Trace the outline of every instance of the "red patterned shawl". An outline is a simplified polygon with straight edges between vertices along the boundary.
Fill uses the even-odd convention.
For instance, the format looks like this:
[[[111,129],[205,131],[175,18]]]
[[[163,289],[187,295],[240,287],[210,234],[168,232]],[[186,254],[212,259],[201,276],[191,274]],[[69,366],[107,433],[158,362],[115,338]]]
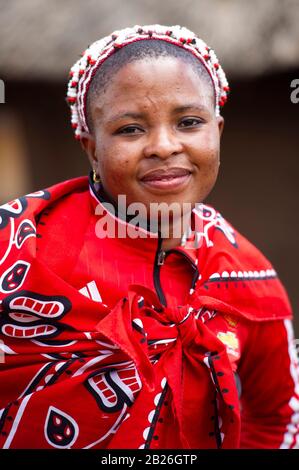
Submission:
[[[205,309],[216,310],[255,321],[292,317],[286,294],[269,262],[244,238],[234,231],[235,243],[231,243],[217,224],[204,227],[204,235],[210,243],[203,243],[197,254],[201,271],[195,291],[181,308],[163,307],[154,292],[141,285],[130,285],[126,296],[110,308],[85,296],[70,284],[64,273],[71,258],[76,258],[84,239],[84,219],[94,217],[95,199],[89,195],[87,178],[77,178],[27,196],[0,207],[0,345],[4,353],[4,362],[0,364],[0,448],[234,448],[239,446],[240,413],[235,379],[225,347],[203,321],[202,313]],[[55,271],[39,258],[39,241],[36,228],[42,214],[46,214],[50,207],[55,218],[52,241],[61,228],[65,226],[65,237],[58,235]],[[231,287],[221,292],[221,299],[216,285],[224,281]],[[69,220],[76,218],[76,227],[70,227]]]

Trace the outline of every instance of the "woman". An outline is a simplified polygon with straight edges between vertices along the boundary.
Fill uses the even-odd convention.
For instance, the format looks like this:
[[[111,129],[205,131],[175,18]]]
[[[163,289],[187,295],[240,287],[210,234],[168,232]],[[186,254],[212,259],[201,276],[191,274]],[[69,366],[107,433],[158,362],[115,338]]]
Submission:
[[[73,128],[89,158],[93,170],[88,182],[85,177],[64,182],[1,207],[1,253],[1,335],[5,361],[1,367],[0,405],[2,409],[0,443],[3,448],[289,448],[298,446],[298,366],[292,341],[291,309],[285,292],[270,262],[212,208],[202,203],[214,186],[219,168],[219,144],[224,122],[219,110],[225,103],[229,90],[225,75],[214,52],[186,28],[154,25],[124,29],[92,44],[72,68],[68,94]]]

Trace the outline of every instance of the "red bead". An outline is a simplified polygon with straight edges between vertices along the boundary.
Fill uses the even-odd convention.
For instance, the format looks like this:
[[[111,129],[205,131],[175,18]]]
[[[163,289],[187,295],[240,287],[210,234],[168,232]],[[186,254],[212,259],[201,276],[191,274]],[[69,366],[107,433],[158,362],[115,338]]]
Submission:
[[[77,81],[72,81],[71,83],[71,87],[76,87],[78,83]]]
[[[79,71],[79,75],[83,75],[84,73],[84,69],[80,69]]]
[[[204,58],[206,61],[211,59],[210,58],[210,57],[207,53],[206,55],[205,53]]]
[[[76,98],[74,97],[68,97],[67,99],[69,103],[75,103],[76,102]]]
[[[76,123],[72,123],[71,126],[74,130],[75,129],[78,127],[78,124]]]
[[[220,64],[216,63],[215,62],[214,67],[216,70],[219,69],[219,65]]]

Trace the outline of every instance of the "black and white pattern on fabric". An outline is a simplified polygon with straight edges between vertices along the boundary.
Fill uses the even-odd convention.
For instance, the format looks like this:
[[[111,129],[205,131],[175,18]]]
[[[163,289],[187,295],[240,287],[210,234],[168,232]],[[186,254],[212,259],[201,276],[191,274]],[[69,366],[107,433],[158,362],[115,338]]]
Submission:
[[[49,200],[51,196],[50,192],[47,190],[40,190],[35,192],[27,194],[25,197],[28,198],[37,198],[47,200]]]
[[[16,199],[1,206],[0,207],[0,229],[2,229],[6,227],[11,217],[12,218],[18,218],[26,209],[28,204],[26,199],[27,198],[23,197],[22,198]]]
[[[213,228],[220,230],[229,242],[236,248],[238,247],[236,240],[235,231],[229,224],[222,216],[222,215],[213,208],[200,203],[196,205],[194,212],[198,217],[196,224],[195,231],[196,243],[197,247],[200,247],[204,241],[208,248],[214,246],[213,242],[209,235],[209,230]],[[189,236],[187,232],[184,236],[182,241],[184,242],[185,238]]]
[[[135,395],[139,392],[142,386],[138,373],[135,366],[121,370],[112,370],[105,372],[98,373],[89,377],[86,383],[86,387],[94,397],[99,407],[104,411],[110,413],[121,411],[124,407],[132,405],[135,399]]]
[[[23,339],[28,339],[44,337],[48,338],[56,336],[68,327],[59,321],[71,308],[71,303],[65,296],[47,296],[24,290],[8,296],[2,301],[3,313],[0,318],[0,331],[6,336]]]
[[[4,272],[0,278],[0,292],[5,293],[10,293],[15,291],[21,287],[26,277],[31,265],[25,261],[21,260],[16,262],[9,268]]]
[[[36,235],[36,230],[32,222],[28,219],[25,219],[19,226],[17,232],[15,236],[15,243],[17,248],[20,249],[23,244],[27,238],[31,237],[35,237]]]
[[[74,418],[69,415],[61,410],[53,406],[49,406],[48,412],[45,423],[44,431],[47,442],[53,447],[62,449],[65,448],[70,448],[74,444],[78,437],[79,433],[79,428],[77,423]]]
[[[216,283],[218,288],[222,284],[226,287],[228,287],[228,283],[232,283],[236,286],[240,283],[244,285],[245,282],[249,282],[264,281],[275,279],[278,277],[276,271],[273,269],[267,269],[265,268],[252,271],[253,270],[233,271],[223,271],[219,273],[215,272],[210,275],[208,280],[205,281],[204,286],[207,290],[209,288],[208,286]]]

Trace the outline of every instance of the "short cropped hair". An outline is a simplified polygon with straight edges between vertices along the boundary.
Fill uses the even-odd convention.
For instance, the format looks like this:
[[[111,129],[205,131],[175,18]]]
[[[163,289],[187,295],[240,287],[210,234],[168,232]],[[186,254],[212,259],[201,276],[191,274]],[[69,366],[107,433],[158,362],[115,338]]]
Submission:
[[[93,99],[105,90],[111,79],[122,67],[128,64],[139,60],[150,59],[156,59],[162,57],[173,57],[179,59],[192,66],[196,73],[211,86],[212,91],[215,97],[214,85],[211,78],[205,66],[190,52],[174,44],[161,40],[152,39],[133,42],[123,47],[110,56],[105,61],[97,70],[91,82],[88,92],[86,106],[88,127],[92,132],[93,126],[91,112],[91,103]]]

